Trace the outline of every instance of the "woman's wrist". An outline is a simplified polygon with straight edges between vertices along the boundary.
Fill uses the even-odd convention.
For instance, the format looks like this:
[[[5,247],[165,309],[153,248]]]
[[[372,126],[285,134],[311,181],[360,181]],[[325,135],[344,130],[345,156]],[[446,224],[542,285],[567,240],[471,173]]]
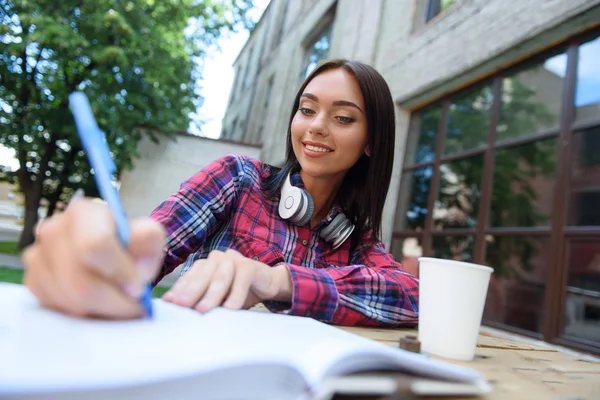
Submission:
[[[289,270],[285,264],[280,264],[271,268],[273,268],[274,278],[277,283],[278,290],[277,293],[271,300],[286,302],[291,301],[293,296],[293,286],[291,274]]]

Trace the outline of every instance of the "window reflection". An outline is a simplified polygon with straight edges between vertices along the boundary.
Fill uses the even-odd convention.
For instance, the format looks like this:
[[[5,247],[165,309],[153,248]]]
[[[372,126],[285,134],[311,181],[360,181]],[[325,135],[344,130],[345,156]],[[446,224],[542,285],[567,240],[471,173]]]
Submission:
[[[412,171],[406,171],[403,173],[400,191],[398,201],[397,220],[395,226],[394,231],[411,230],[420,230],[424,228],[427,213],[429,189],[433,168],[431,167],[426,167]]]
[[[563,53],[550,58],[541,63],[536,64],[503,79],[502,86],[502,100],[500,121],[497,127],[496,141],[530,135],[546,129],[557,127],[559,123],[561,103],[561,95],[566,72],[567,56]]]
[[[411,237],[409,238],[395,238],[392,242],[392,254],[395,260],[396,261],[401,263],[405,270],[418,277],[418,258],[423,255],[421,240],[417,238]]]
[[[596,39],[579,47],[579,60],[577,72],[576,103],[576,121],[600,117],[600,38]]]
[[[519,236],[487,236],[486,264],[495,269],[491,278],[484,313],[484,320],[497,322],[533,332],[542,332],[544,317],[544,296],[546,284],[547,269],[550,265],[551,255],[548,238],[527,237]]]
[[[485,86],[473,88],[453,98],[449,107],[447,130],[445,139],[444,154],[451,154],[482,147],[486,144],[489,127],[489,114],[493,97],[490,85]]]
[[[403,164],[409,165],[427,162],[431,161],[435,158],[437,134],[439,127],[439,123],[441,116],[441,108],[438,106],[434,108],[415,113],[411,119],[411,124],[407,142],[406,158]]]
[[[578,240],[572,239],[568,246],[568,265],[569,271],[565,302],[565,310],[564,333],[579,338],[598,341],[600,337],[600,240]]]
[[[332,24],[330,23],[310,46],[308,50],[307,59],[307,65],[305,71],[304,78],[309,75],[318,64],[322,60],[326,58],[328,54],[330,46],[330,39],[332,27]]]
[[[471,262],[473,255],[474,237],[470,236],[446,236],[442,237],[433,237],[433,249],[434,257],[458,261]]]
[[[499,150],[496,153],[490,216],[490,226],[497,227],[522,227],[545,226],[551,225],[552,213],[554,201],[554,192],[556,157],[556,138],[526,144],[518,147]]]
[[[600,226],[600,127],[597,127],[573,134],[572,149],[572,157],[571,180],[570,184],[571,192],[569,207],[569,225],[582,226]]]
[[[432,19],[439,14],[443,12],[451,6],[455,4],[458,0],[429,0],[429,3],[427,13],[427,21]]]
[[[476,226],[480,195],[480,188],[483,169],[483,156],[477,156],[442,164],[440,167],[440,187],[437,199],[433,213],[434,225],[434,229],[438,230],[452,228],[472,228]]]

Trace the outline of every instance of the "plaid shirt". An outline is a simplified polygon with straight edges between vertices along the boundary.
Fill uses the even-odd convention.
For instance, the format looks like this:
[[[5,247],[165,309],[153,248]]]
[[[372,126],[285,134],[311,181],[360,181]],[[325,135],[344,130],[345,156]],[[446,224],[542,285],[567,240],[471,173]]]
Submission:
[[[181,185],[180,190],[172,195],[152,212],[151,217],[161,223],[167,230],[166,255],[161,271],[154,284],[183,263],[182,275],[196,260],[206,258],[212,250],[234,249],[243,255],[271,266],[285,263],[289,269],[293,283],[293,299],[289,302],[264,301],[270,311],[310,317],[336,325],[369,325],[414,326],[418,319],[418,280],[402,268],[385,249],[381,241],[374,245],[360,245],[350,256],[350,239],[335,250],[319,236],[319,231],[341,210],[335,205],[327,217],[317,227],[297,226],[281,218],[278,213],[278,198],[269,199],[261,192],[261,179],[271,174],[270,168],[262,163],[244,156],[230,155],[213,162]],[[300,176],[296,173],[291,176],[292,185],[303,187]]]

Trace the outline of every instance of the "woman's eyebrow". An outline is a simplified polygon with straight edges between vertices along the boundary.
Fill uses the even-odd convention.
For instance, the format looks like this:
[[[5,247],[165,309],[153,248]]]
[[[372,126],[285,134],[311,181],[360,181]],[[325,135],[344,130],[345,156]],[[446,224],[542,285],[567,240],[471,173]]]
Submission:
[[[348,106],[353,107],[357,109],[362,113],[364,114],[363,110],[357,105],[354,103],[349,101],[343,100],[338,100],[333,102],[334,107],[335,106]],[[305,97],[314,101],[317,102],[319,101],[318,97],[313,94],[309,93],[303,93],[300,97]]]

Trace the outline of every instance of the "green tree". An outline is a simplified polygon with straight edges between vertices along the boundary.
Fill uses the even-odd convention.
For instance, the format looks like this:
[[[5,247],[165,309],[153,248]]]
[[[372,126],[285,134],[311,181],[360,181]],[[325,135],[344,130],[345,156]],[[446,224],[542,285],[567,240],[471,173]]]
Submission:
[[[19,245],[22,249],[33,241],[33,227],[37,221],[40,202],[44,197],[51,203],[51,211],[59,200],[63,200],[79,186],[93,191],[89,166],[78,139],[68,105],[68,95],[75,90],[82,90],[87,94],[100,127],[105,133],[118,169],[130,168],[143,131],[157,139],[155,131],[170,137],[175,130],[187,130],[190,120],[189,115],[203,102],[196,83],[200,76],[200,60],[226,31],[253,27],[247,13],[252,6],[252,0],[167,0],[100,0],[92,1],[72,0],[0,0],[0,144],[15,149],[20,167],[15,173],[7,173],[5,178],[17,183],[25,198],[25,223]],[[152,128],[145,130],[133,129],[141,125]]]

